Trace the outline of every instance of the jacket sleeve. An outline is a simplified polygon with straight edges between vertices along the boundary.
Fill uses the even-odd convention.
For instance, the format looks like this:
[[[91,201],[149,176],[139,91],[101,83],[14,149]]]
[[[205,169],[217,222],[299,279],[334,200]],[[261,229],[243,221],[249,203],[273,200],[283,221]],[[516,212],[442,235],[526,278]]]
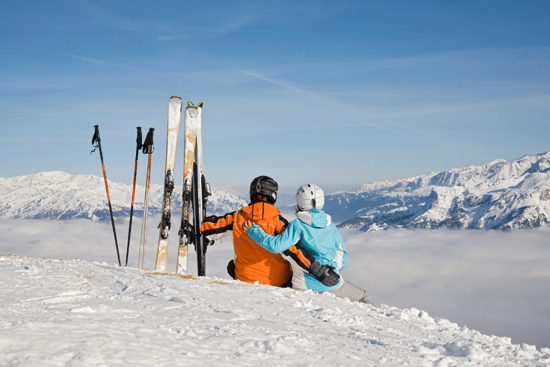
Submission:
[[[347,252],[344,241],[340,233],[336,227],[332,225],[335,238],[338,244],[337,252],[333,260],[335,261],[337,265],[336,268],[339,272],[343,270],[344,270],[347,265]]]
[[[284,255],[291,258],[294,262],[308,273],[311,273],[311,265],[315,260],[305,249],[301,247],[299,243],[282,252]]]
[[[220,239],[224,237],[232,235],[233,227],[234,222],[235,224],[235,218],[236,212],[232,212],[224,215],[225,216],[210,216],[205,218],[200,228],[201,233],[205,236],[212,241]]]
[[[287,226],[288,228],[289,223],[283,216],[279,215],[276,223],[275,234],[276,235],[283,233],[285,230]]]
[[[290,257],[294,262],[308,273],[310,273],[310,269],[311,265],[315,260],[305,249],[301,247],[299,242],[283,252],[284,255]],[[279,219],[276,230],[275,235],[281,234],[288,227],[289,223],[285,218],[279,215]]]
[[[347,260],[347,253],[346,248],[344,243],[342,241],[342,245],[343,255],[342,264],[339,268],[338,270],[341,271],[345,269],[347,265],[348,261]]]
[[[273,253],[278,254],[287,250],[294,245],[300,240],[300,234],[293,222],[292,221],[282,234],[275,236],[271,236],[267,234],[257,225],[252,226],[248,232],[248,235],[252,240],[265,249]]]

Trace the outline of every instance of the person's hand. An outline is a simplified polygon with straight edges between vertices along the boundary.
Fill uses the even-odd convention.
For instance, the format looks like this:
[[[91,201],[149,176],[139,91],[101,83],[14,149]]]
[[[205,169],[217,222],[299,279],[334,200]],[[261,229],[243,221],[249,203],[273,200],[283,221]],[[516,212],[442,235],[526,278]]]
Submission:
[[[248,220],[246,221],[245,221],[243,225],[243,229],[246,234],[248,234],[249,229],[253,226],[252,222]]]
[[[340,280],[339,274],[335,272],[333,267],[322,265],[319,262],[315,261],[310,265],[310,271],[319,281],[325,285],[330,287],[334,286],[338,284]]]

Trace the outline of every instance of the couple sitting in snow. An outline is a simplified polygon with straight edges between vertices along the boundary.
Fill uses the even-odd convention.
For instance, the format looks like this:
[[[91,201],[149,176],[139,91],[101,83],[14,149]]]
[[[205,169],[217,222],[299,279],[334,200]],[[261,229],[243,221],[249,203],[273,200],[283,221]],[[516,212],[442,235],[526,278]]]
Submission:
[[[233,278],[244,282],[284,287],[291,287],[298,290],[312,290],[316,292],[330,292],[339,297],[346,297],[351,300],[372,304],[371,300],[365,291],[342,279],[338,273],[347,266],[347,254],[343,240],[338,230],[331,222],[331,217],[321,210],[324,204],[324,193],[317,185],[308,184],[300,187],[296,195],[298,219],[288,223],[280,214],[274,204],[277,198],[278,185],[271,177],[261,176],[253,180],[250,187],[251,204],[238,211],[220,217],[212,216],[206,217],[200,231],[211,241],[233,234],[235,257],[228,265],[228,272]]]

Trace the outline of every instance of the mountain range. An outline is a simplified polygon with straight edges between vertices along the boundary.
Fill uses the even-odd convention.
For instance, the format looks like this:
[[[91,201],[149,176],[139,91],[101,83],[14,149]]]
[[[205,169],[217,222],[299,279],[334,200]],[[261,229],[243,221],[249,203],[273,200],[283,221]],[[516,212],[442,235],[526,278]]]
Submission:
[[[88,175],[75,175],[60,171],[55,171],[8,178],[0,178],[0,218],[59,219],[88,218],[94,220],[110,220],[107,199],[103,177]],[[248,204],[244,199],[233,194],[224,188],[213,188],[207,204],[207,214],[221,214],[237,210]],[[117,182],[108,181],[113,211],[115,218],[129,217],[131,206],[132,186]],[[153,184],[150,186],[148,210],[149,215],[160,213],[162,209],[163,185]],[[136,185],[134,216],[143,217],[145,187],[140,185]],[[173,215],[180,215],[182,204],[182,186],[175,186],[172,201]]]
[[[550,152],[542,154],[528,155],[511,161],[497,160],[483,166],[469,166],[441,172],[431,172],[412,178],[365,184],[352,191],[335,193],[326,196],[324,209],[330,214],[335,222],[340,222],[339,228],[352,228],[369,231],[393,227],[416,228],[493,229],[509,230],[522,228],[547,227],[550,222]]]
[[[523,228],[545,227],[550,225],[550,152],[542,154],[528,155],[511,161],[497,160],[483,166],[469,166],[441,172],[429,172],[420,176],[392,181],[385,181],[364,184],[351,191],[333,193],[326,195],[324,208],[341,228],[352,228],[364,231],[372,231],[394,227],[413,228],[492,229],[509,230]],[[0,178],[0,218],[61,219],[86,218],[94,220],[110,220],[103,177],[89,175],[75,175],[60,171],[54,171],[8,178]],[[207,213],[218,215],[237,210],[248,204],[247,198],[230,186],[212,188],[213,195],[208,200]],[[131,185],[108,181],[115,218],[129,217],[132,191]],[[161,212],[163,186],[154,184],[150,189],[149,215]],[[138,185],[136,190],[134,214],[139,217],[143,215],[144,186]],[[181,187],[175,187],[172,202],[173,214],[178,216],[181,211]],[[278,203],[283,213],[293,211],[292,195],[282,196]]]

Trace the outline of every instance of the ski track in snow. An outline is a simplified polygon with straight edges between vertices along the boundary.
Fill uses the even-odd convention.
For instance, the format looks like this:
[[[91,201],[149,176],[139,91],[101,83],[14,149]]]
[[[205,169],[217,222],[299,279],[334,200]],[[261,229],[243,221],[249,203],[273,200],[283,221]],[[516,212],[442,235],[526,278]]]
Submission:
[[[283,289],[215,278],[186,279],[171,275],[156,275],[133,268],[122,268],[106,263],[71,260],[52,260],[5,255],[0,257],[0,334],[0,366],[189,366],[256,366],[260,365],[303,366],[550,366],[550,349],[546,348],[537,351],[534,346],[511,344],[510,338],[487,336],[443,319],[432,318],[425,312],[414,309],[400,309],[384,305],[374,308],[329,295]]]

